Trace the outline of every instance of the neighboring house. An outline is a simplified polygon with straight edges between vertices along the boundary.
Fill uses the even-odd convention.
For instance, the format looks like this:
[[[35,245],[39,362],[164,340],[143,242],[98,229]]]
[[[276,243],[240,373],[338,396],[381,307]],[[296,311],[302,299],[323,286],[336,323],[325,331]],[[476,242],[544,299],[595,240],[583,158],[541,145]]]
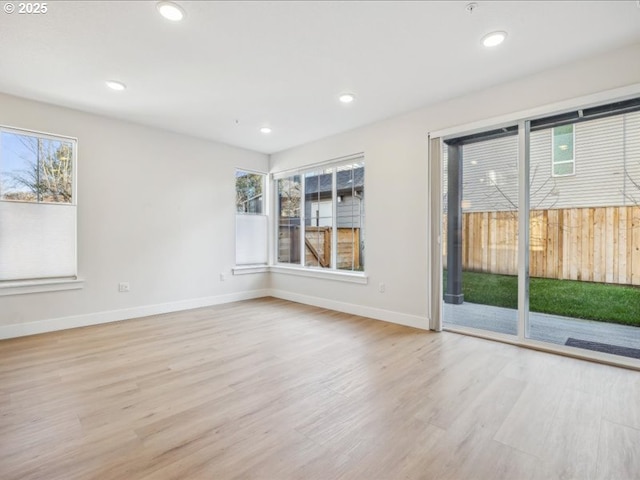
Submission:
[[[640,205],[640,112],[633,112],[569,125],[532,132],[530,140],[531,147],[530,168],[531,209],[546,209]],[[518,201],[517,186],[517,136],[511,136],[464,145],[463,150],[463,212],[516,210]],[[445,145],[444,152],[444,192],[446,192],[447,150]]]

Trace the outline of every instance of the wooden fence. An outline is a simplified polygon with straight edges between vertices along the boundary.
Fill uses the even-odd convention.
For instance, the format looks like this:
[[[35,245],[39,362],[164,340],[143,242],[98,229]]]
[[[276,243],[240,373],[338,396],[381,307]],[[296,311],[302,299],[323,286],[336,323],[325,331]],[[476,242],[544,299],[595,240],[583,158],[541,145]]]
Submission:
[[[316,266],[329,267],[331,259],[332,233],[332,227],[307,227],[305,229],[305,266]],[[357,269],[361,268],[360,249],[360,228],[337,228],[337,269]],[[278,261],[299,263],[300,255],[299,241],[300,235],[299,226],[291,225],[284,225],[279,227],[279,238]]]
[[[537,210],[530,211],[530,276],[540,277],[633,285],[640,285],[640,206],[607,207]],[[472,212],[463,214],[463,270],[517,275],[518,212],[501,211],[497,212]],[[446,217],[443,229],[443,245],[444,263],[446,268]]]
[[[310,266],[316,266],[329,267],[331,259],[331,249],[332,227],[305,227],[305,265]],[[337,269],[356,269],[360,268],[359,228],[337,228]]]

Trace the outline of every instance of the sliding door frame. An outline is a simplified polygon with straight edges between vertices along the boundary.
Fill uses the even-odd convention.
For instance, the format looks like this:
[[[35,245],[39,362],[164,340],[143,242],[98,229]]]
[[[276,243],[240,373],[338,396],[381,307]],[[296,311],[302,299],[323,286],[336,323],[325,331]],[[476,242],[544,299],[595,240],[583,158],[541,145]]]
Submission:
[[[530,154],[529,150],[530,142],[530,121],[519,121],[518,126],[518,250],[518,318],[517,337],[521,343],[529,337],[529,273],[530,225],[529,221],[530,213],[530,181],[529,177],[530,167]]]
[[[517,113],[447,130],[428,133],[428,154],[429,192],[427,200],[430,217],[428,224],[429,254],[428,253],[430,271],[427,279],[430,317],[429,325],[431,330],[439,331],[444,330],[503,342],[537,350],[611,365],[620,366],[640,371],[640,361],[630,358],[594,351],[589,351],[530,339],[528,318],[529,310],[529,292],[530,202],[529,153],[531,121],[543,117],[562,114],[573,110],[635,98],[640,95],[640,84],[638,84]],[[518,219],[518,332],[516,337],[469,327],[453,326],[443,327],[442,308],[442,230],[443,219],[442,202],[442,147],[445,139],[518,124]]]

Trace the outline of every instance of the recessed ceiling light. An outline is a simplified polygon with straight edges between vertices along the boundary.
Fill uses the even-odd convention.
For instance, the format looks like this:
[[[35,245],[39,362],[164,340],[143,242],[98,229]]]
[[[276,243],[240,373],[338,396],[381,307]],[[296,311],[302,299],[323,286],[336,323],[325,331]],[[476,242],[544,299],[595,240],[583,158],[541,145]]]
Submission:
[[[503,31],[496,31],[486,35],[482,38],[482,42],[485,47],[494,47],[500,44],[506,39],[507,33]]]
[[[272,129],[269,127],[265,126],[260,128],[260,132],[264,134],[268,134],[272,132]]]
[[[172,2],[168,1],[161,1],[156,4],[157,11],[165,18],[172,21],[178,21],[182,20],[185,14],[184,10],[178,5]]]
[[[355,99],[355,95],[351,93],[344,93],[339,96],[339,98],[340,102],[345,103],[352,103]]]
[[[109,80],[105,82],[108,87],[113,90],[118,91],[122,91],[126,89],[126,85],[124,83],[117,81],[113,80]]]

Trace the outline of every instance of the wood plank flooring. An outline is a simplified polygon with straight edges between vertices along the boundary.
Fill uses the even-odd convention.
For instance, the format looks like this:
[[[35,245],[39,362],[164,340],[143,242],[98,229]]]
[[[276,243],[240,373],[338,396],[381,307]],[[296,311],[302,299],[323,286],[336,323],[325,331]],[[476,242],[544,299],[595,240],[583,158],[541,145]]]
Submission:
[[[640,373],[449,333],[432,333],[275,299],[268,298],[0,342],[0,479],[237,479],[410,479],[640,479]]]

